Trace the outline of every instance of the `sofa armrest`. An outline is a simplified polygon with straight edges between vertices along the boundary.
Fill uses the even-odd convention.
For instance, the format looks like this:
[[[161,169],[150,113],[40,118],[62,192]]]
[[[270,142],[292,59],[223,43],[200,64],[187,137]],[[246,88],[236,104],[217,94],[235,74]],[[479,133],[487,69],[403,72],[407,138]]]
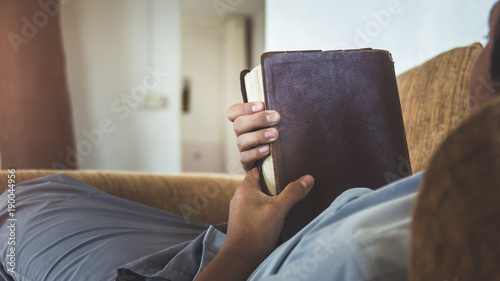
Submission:
[[[73,177],[112,195],[163,210],[180,215],[186,218],[210,224],[215,224],[226,222],[228,218],[229,203],[235,190],[241,182],[244,177],[224,174],[159,174],[132,172],[121,172],[78,170],[59,171],[49,170],[16,170],[16,184],[25,181],[53,174],[60,173]],[[1,192],[7,189],[8,170],[1,170],[0,174]]]
[[[412,216],[409,273],[409,280],[459,280],[497,280],[500,275],[499,261],[500,201],[500,129],[500,98],[496,97],[476,111],[456,128],[437,149],[429,163],[429,167],[424,176],[414,203]]]

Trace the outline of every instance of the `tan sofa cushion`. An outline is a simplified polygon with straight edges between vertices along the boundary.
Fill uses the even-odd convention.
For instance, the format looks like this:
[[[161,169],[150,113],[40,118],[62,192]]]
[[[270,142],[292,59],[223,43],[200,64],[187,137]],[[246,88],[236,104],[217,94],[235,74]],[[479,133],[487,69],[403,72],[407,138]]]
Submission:
[[[16,183],[60,172],[89,184],[109,194],[166,211],[209,224],[215,224],[226,222],[228,218],[229,203],[235,190],[242,180],[242,176],[232,176],[224,174],[158,174],[131,172],[91,171],[64,171],[42,170],[16,170]],[[8,172],[3,169],[0,173],[0,193],[7,189],[7,178]]]
[[[443,280],[500,280],[500,172],[500,101],[499,97],[465,120],[444,142],[436,151],[424,176],[422,184],[414,206],[412,227],[410,269],[410,281]]]
[[[439,55],[420,65],[402,74],[397,77],[403,116],[411,163],[413,172],[425,170],[431,154],[447,135],[469,114],[469,78],[472,67],[479,53],[483,48],[481,44],[476,43],[466,47],[456,48]]]

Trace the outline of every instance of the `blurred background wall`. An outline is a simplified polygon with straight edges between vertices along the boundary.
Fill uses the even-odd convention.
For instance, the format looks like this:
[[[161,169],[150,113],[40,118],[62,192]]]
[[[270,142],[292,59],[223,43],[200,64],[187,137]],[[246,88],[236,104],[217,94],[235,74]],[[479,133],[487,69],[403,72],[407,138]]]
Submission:
[[[38,168],[51,169],[54,163],[65,162],[68,157],[68,151],[74,146],[73,123],[70,99],[68,92],[66,67],[62,40],[60,32],[59,4],[39,5],[36,1],[21,0],[17,1],[0,1],[0,155],[0,166],[6,168]],[[72,165],[61,167],[73,169],[79,164],[73,160]]]
[[[295,0],[267,0],[266,5],[266,50],[301,49],[322,49],[326,50],[370,47],[389,50],[392,54],[395,62],[396,72],[400,73],[413,67],[440,53],[455,47],[480,42],[485,43],[488,32],[488,21],[490,10],[497,0],[418,0],[356,0],[346,1],[312,0],[305,1]]]
[[[53,15],[46,9],[56,0],[20,1],[1,1],[0,27],[4,35],[14,31],[21,35],[27,20],[41,25],[28,43],[19,43],[20,56],[16,54],[8,37],[4,36],[0,45],[0,150],[3,168],[15,166],[19,168],[71,168],[160,172],[178,172],[185,171],[242,173],[234,133],[225,113],[230,104],[240,102],[239,71],[258,65],[261,52],[279,50],[373,48],[388,49],[393,55],[398,74],[446,50],[476,42],[485,43],[488,30],[487,19],[494,0],[423,0],[419,1],[401,0],[246,0],[69,0],[61,1],[61,9],[53,10]],[[31,113],[32,119],[22,119],[19,110]],[[12,10],[15,5],[28,5],[29,9]],[[25,97],[25,102],[11,108],[12,101],[19,102]],[[17,89],[18,96],[12,95],[12,89]]]
[[[180,2],[176,0],[149,0],[145,1],[115,0],[102,1],[94,0],[71,0],[62,6],[62,29],[67,57],[69,84],[74,108],[76,143],[81,169],[134,170],[160,172],[177,172],[181,171],[180,102],[181,78],[181,9]]]

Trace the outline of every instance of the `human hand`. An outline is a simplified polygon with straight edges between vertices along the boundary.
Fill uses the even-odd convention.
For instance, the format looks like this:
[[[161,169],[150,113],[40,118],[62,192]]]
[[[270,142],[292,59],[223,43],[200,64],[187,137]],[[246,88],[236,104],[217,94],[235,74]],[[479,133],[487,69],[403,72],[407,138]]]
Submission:
[[[264,110],[264,103],[260,102],[249,102],[251,103],[236,104],[230,107],[227,111],[227,117],[233,124],[233,128],[237,137],[237,143],[240,154],[240,161],[244,169],[248,171],[252,169],[257,161],[269,155],[270,151],[269,143],[273,142],[277,139],[279,134],[277,130],[269,127],[277,124],[280,119],[279,112],[268,110]]]
[[[308,175],[301,178],[289,184],[281,193],[276,196],[268,196],[261,191],[259,173],[256,167],[248,172],[244,180],[235,193],[230,203],[227,237],[224,245],[228,246],[233,245],[246,257],[261,261],[269,254],[273,251],[277,244],[283,225],[285,217],[291,208],[297,203],[306,197],[314,183],[313,177]]]
[[[248,172],[242,183],[236,191],[230,203],[229,220],[226,240],[219,252],[195,280],[199,281],[206,280],[246,280],[255,269],[276,247],[285,218],[291,207],[306,197],[314,184],[314,180],[312,176],[307,175],[289,184],[279,195],[272,197],[262,193],[259,181],[259,174],[256,167]]]

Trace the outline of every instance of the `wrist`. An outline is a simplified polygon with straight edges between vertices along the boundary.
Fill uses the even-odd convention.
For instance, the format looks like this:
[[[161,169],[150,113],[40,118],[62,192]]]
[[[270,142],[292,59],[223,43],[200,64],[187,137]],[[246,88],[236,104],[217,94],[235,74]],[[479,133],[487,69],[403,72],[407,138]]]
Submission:
[[[215,280],[228,281],[242,281],[247,280],[254,270],[259,265],[247,258],[240,249],[229,246],[223,246],[214,258],[200,274],[196,277],[195,281]]]
[[[252,250],[240,245],[233,246],[225,243],[217,255],[222,259],[233,267],[241,271],[248,272],[248,276],[255,270],[265,257],[263,259],[261,255],[256,253]]]

